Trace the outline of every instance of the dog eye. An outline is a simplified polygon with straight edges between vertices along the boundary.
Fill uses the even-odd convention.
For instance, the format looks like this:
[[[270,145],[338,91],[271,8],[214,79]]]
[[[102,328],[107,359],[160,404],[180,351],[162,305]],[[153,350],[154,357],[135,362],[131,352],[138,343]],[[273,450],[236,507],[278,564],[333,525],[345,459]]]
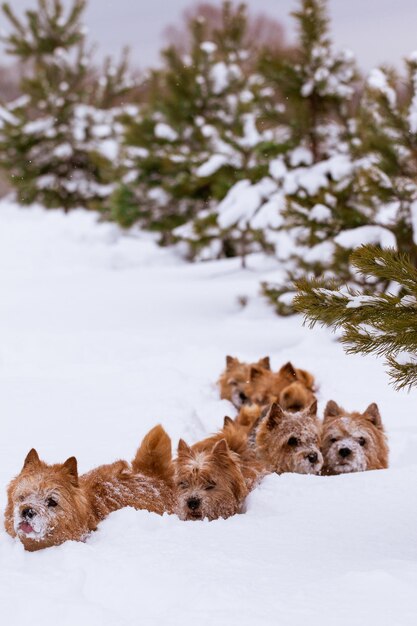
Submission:
[[[212,483],[208,485],[205,488],[205,490],[212,490],[216,485],[216,483]]]
[[[46,502],[48,507],[50,507],[52,508],[57,506],[58,504],[56,500],[52,498],[48,498]]]
[[[360,446],[364,446],[366,443],[366,439],[364,437],[360,437],[358,441],[359,441]]]
[[[336,443],[337,442],[337,438],[331,438],[330,441],[332,443]]]
[[[178,483],[178,487],[182,489],[186,489],[188,487],[188,483],[185,481],[183,481]]]
[[[294,447],[298,445],[298,439],[295,437],[290,437],[287,443],[288,443],[289,446]]]

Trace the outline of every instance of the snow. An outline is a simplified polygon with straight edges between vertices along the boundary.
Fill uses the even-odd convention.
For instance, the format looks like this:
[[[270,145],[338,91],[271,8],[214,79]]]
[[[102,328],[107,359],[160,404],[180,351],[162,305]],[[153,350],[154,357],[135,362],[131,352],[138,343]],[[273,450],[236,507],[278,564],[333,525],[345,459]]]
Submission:
[[[382,247],[391,247],[396,248],[396,239],[394,234],[386,228],[379,226],[366,225],[357,228],[344,230],[334,238],[335,243],[336,243],[344,248],[352,249],[365,244],[378,244]]]
[[[71,543],[36,553],[27,553],[0,528],[0,617],[9,626],[43,625],[84,626],[182,625],[186,624],[318,626],[377,624],[381,626],[412,626],[417,610],[417,543],[416,538],[417,424],[415,413],[417,393],[394,392],[380,362],[373,357],[347,356],[328,331],[303,327],[301,317],[279,319],[259,297],[259,282],[270,278],[271,269],[260,259],[250,258],[251,271],[240,270],[238,259],[191,265],[183,263],[173,252],[157,247],[152,236],[133,230],[125,236],[112,224],[98,223],[96,215],[79,210],[66,216],[60,211],[20,208],[5,200],[0,205],[0,336],[1,415],[0,506],[4,510],[6,483],[19,471],[26,453],[33,445],[47,462],[61,461],[75,453],[81,472],[117,458],[131,458],[143,435],[156,423],[161,421],[176,443],[181,435],[190,443],[215,430],[233,407],[218,398],[215,382],[229,353],[251,361],[269,353],[274,369],[289,360],[312,371],[318,376],[320,414],[330,397],[349,410],[362,409],[377,400],[387,429],[391,450],[390,470],[325,478],[296,475],[269,476],[248,498],[245,514],[213,522],[182,522],[175,517],[125,509],[111,515],[85,543]],[[243,294],[250,300],[244,309],[236,301]]]
[[[379,91],[384,94],[392,108],[396,105],[396,94],[394,89],[389,85],[387,77],[384,71],[378,68],[374,68],[370,73],[368,77],[367,84],[373,89]]]
[[[229,161],[228,156],[221,154],[212,154],[206,162],[204,162],[201,166],[197,168],[196,173],[197,177],[208,177],[212,175],[217,171],[224,165],[226,165]]]
[[[265,178],[253,185],[249,180],[244,180],[240,181],[233,186],[224,199],[217,207],[218,217],[218,223],[221,228],[228,228],[235,224],[244,227],[249,224],[256,211],[261,207],[262,203],[272,192],[276,190],[276,183],[269,178]]]
[[[318,203],[311,209],[310,214],[310,218],[318,222],[328,222],[331,220],[332,214],[331,210],[326,206],[322,204]]]
[[[155,137],[162,139],[165,139],[169,141],[174,141],[178,138],[178,134],[172,127],[167,124],[163,122],[160,122],[155,125]]]
[[[206,41],[201,44],[200,48],[209,55],[214,53],[217,49],[217,46],[214,42],[210,41]]]

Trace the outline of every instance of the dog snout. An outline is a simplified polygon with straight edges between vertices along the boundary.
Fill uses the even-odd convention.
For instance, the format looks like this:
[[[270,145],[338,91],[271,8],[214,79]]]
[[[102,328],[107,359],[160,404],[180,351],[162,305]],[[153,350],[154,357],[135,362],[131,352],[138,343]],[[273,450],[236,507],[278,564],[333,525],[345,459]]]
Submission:
[[[22,510],[21,514],[23,518],[27,519],[31,519],[36,516],[36,512],[34,509],[30,508],[26,508]]]
[[[347,448],[348,447],[344,447],[339,450],[339,454],[342,458],[346,458],[350,456],[352,452],[351,449]]]
[[[313,453],[309,453],[307,457],[309,461],[311,464],[315,464],[318,460],[318,454],[315,452],[311,452]]]
[[[187,505],[190,510],[194,511],[198,509],[200,507],[201,501],[199,498],[191,498],[187,500]]]
[[[239,400],[242,404],[246,404],[248,400],[248,398],[245,393],[241,392],[239,392]]]

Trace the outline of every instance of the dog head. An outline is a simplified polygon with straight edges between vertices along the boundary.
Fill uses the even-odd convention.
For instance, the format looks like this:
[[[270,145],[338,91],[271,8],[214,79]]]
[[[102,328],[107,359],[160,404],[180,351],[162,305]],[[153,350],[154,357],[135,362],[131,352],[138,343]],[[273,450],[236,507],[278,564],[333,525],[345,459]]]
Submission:
[[[373,403],[362,413],[356,412],[348,413],[334,401],[329,401],[325,409],[323,425],[323,440],[324,472],[330,474],[338,474],[385,468],[388,466],[388,448],[381,418],[377,404]]]
[[[299,412],[311,406],[316,399],[314,393],[300,381],[296,381],[285,387],[281,392],[279,396],[279,404],[284,410],[294,412]]]
[[[261,359],[256,363],[246,363],[239,361],[236,357],[226,356],[226,368],[219,380],[221,398],[226,399],[231,401],[237,409],[246,404],[252,401],[245,391],[245,387],[250,381],[252,368],[257,371],[264,372],[270,371],[270,364],[269,357],[265,357]]]
[[[320,449],[320,424],[317,418],[317,403],[316,401],[307,409],[297,413],[285,411],[277,403],[273,403],[259,425],[256,435],[255,443],[258,456],[262,461],[268,471],[279,473],[290,472],[305,474],[318,474],[321,470],[323,463],[323,459]]]
[[[36,450],[32,449],[27,456],[20,474],[11,482],[8,488],[8,500],[5,519],[6,530],[13,536],[17,536],[27,550],[31,551],[59,544],[68,539],[79,539],[88,532],[86,523],[88,504],[79,487],[77,469],[77,462],[75,457],[70,457],[64,464],[48,465],[40,460]]]
[[[314,379],[311,374],[303,370],[299,370],[293,366],[290,361],[281,367],[279,371],[275,373],[256,366],[251,366],[249,373],[249,379],[246,384],[241,387],[241,390],[250,403],[266,406],[271,404],[277,402],[284,408],[289,410],[298,411],[310,405],[315,398],[310,387],[314,386]]]
[[[229,448],[225,439],[221,439],[211,448],[207,450],[193,450],[181,439],[178,446],[178,456],[176,460],[177,513],[181,520],[199,520],[204,519],[213,520],[220,517],[225,518],[240,512],[243,503],[248,491],[238,462],[238,458]]]

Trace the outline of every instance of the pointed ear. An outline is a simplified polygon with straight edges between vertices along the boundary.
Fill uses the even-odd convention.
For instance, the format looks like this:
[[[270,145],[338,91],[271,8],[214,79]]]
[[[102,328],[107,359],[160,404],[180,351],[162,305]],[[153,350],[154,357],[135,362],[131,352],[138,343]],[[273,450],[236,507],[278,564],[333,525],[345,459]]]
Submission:
[[[342,414],[342,410],[336,402],[332,400],[329,400],[325,408],[324,414],[324,418],[325,420],[329,418],[336,417]]]
[[[231,425],[234,425],[234,423],[233,419],[228,416],[225,416],[224,418],[224,422],[223,426],[224,428]]]
[[[65,461],[62,467],[67,471],[73,484],[78,485],[78,480],[77,459],[73,456],[72,456]]]
[[[251,382],[252,382],[263,375],[263,369],[258,367],[259,366],[252,366],[251,365],[249,378]]]
[[[40,464],[40,460],[37,451],[33,448],[32,448],[27,455],[24,461],[23,468],[24,469],[25,469],[29,467],[35,467]]]
[[[279,374],[288,376],[289,377],[296,379],[297,377],[296,371],[291,362],[288,362],[280,368],[279,373]]]
[[[229,453],[229,448],[226,439],[222,439],[216,443],[212,450],[212,454],[216,456],[228,455]]]
[[[266,417],[267,429],[272,430],[278,425],[284,414],[284,413],[280,405],[276,403],[273,403],[270,408]]]
[[[383,426],[381,416],[378,407],[376,403],[371,403],[364,412],[363,415],[366,419],[370,420],[375,427],[382,430]]]
[[[267,356],[260,359],[259,358],[258,365],[261,367],[268,370],[271,370],[270,363],[270,358],[271,357]]]
[[[308,408],[308,413],[312,416],[317,416],[317,400],[315,399]]]
[[[236,358],[229,355],[227,355],[226,358],[226,369],[228,369],[233,365],[235,364],[237,360]]]
[[[188,456],[186,457],[192,456],[192,451],[191,449],[186,442],[182,439],[180,439],[178,444],[178,448],[177,450],[179,458],[181,456]]]

